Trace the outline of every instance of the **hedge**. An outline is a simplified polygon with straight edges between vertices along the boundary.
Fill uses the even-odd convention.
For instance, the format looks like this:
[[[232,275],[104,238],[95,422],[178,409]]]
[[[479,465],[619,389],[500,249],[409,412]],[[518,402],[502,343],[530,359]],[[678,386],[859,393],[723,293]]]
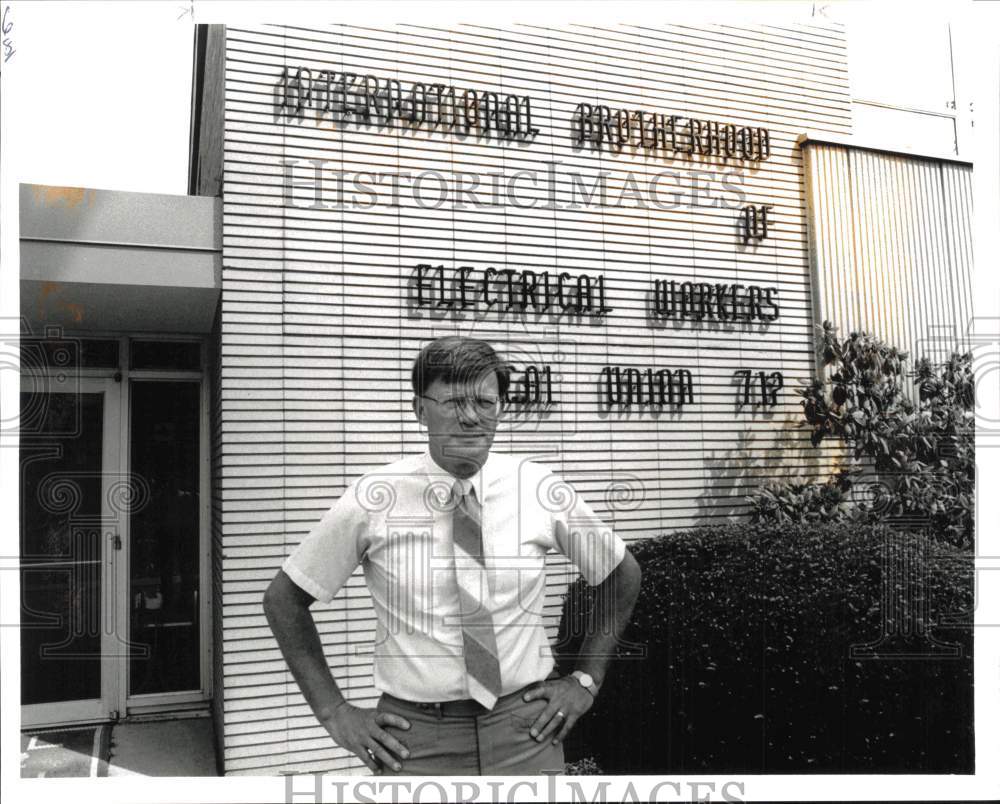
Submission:
[[[597,700],[566,740],[567,761],[591,757],[606,774],[698,772],[974,773],[972,632],[973,560],[969,553],[916,534],[890,534],[875,526],[759,524],[709,526],[630,544],[643,573],[641,592],[631,622]],[[580,579],[571,585],[565,598],[556,653],[560,672],[572,672],[594,591]]]

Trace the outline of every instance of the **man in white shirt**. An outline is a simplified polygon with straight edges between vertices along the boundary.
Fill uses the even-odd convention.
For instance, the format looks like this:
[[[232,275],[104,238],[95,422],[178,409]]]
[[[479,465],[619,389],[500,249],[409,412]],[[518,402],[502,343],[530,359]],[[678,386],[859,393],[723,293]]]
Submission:
[[[638,595],[641,571],[625,545],[572,488],[546,468],[530,460],[490,452],[510,373],[488,342],[451,335],[426,345],[412,366],[413,411],[428,433],[428,449],[356,479],[288,558],[265,593],[264,609],[286,660],[312,711],[337,743],[355,754],[376,773],[414,775],[522,775],[563,770],[562,739],[592,704]],[[374,665],[375,685],[382,693],[375,710],[356,707],[346,701],[329,670],[309,607],[315,600],[329,602],[361,563],[377,617]],[[598,591],[595,608],[574,674],[558,677],[541,616],[545,593],[545,554],[550,548],[564,553]]]

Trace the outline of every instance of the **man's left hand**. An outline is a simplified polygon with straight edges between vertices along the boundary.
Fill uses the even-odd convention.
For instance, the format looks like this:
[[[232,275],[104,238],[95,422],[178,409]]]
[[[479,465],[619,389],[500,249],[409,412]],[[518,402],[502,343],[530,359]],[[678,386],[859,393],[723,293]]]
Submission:
[[[562,741],[578,720],[593,704],[595,698],[572,676],[563,676],[543,683],[539,686],[530,690],[522,696],[525,701],[541,698],[547,699],[548,703],[533,723],[530,730],[531,736],[540,741],[552,737],[553,745]]]

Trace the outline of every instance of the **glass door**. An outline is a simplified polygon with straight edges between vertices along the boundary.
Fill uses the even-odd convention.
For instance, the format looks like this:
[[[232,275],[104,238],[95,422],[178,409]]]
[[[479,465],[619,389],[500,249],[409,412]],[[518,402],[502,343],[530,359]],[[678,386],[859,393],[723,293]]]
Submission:
[[[129,428],[130,474],[143,480],[145,488],[143,503],[132,508],[129,527],[129,586],[131,642],[134,648],[130,661],[128,690],[130,706],[145,701],[167,702],[189,691],[201,692],[202,620],[199,590],[201,565],[200,515],[201,387],[200,381],[132,379],[129,386],[130,407]]]
[[[121,644],[116,636],[115,575],[121,543],[120,524],[123,493],[120,470],[120,385],[112,379],[85,379],[55,373],[40,383],[36,377],[23,381],[21,397],[20,482],[21,638],[22,728],[110,718],[119,694]]]

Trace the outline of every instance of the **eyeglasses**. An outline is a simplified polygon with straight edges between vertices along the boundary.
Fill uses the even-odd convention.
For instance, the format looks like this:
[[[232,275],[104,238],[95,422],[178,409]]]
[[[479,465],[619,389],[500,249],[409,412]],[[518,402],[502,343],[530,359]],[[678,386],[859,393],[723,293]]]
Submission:
[[[473,413],[482,417],[495,417],[499,412],[503,403],[498,397],[477,396],[459,396],[440,400],[428,395],[421,394],[420,397],[430,399],[451,415],[455,415],[460,412],[466,414]]]

